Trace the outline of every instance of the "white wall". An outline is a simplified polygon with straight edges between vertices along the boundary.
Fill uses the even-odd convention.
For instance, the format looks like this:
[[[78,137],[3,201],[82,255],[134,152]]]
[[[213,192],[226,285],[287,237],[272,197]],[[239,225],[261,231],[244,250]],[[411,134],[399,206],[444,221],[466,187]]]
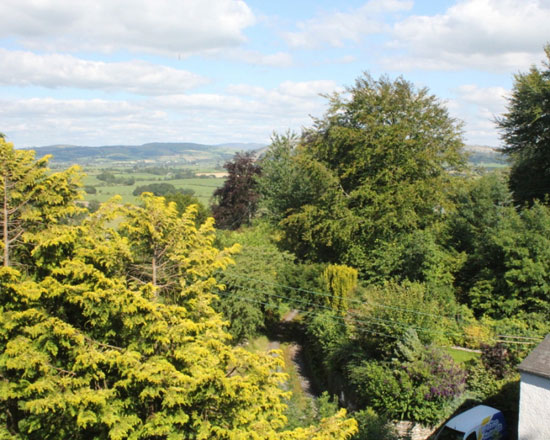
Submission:
[[[519,420],[518,431],[519,440],[537,440],[550,439],[550,379],[545,378],[527,373],[521,371]]]

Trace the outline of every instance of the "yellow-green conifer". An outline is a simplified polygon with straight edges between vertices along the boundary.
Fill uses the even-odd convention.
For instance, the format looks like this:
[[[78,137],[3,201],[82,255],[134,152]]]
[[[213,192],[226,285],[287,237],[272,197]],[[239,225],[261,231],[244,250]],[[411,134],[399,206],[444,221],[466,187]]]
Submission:
[[[356,430],[356,423],[342,412],[311,428],[285,432],[284,375],[280,372],[282,360],[278,353],[255,354],[227,343],[229,338],[221,318],[210,306],[211,290],[217,284],[213,273],[230,263],[230,250],[220,251],[213,247],[214,231],[211,220],[196,229],[193,207],[179,218],[172,206],[151,195],[144,195],[142,208],[121,207],[120,200],[112,200],[78,225],[51,225],[29,238],[32,248],[25,271],[6,266],[0,270],[0,438],[47,439],[346,439]],[[150,269],[143,269],[155,255],[166,264],[153,282]],[[163,289],[172,276],[177,281]],[[137,264],[143,265],[141,273],[135,270]]]

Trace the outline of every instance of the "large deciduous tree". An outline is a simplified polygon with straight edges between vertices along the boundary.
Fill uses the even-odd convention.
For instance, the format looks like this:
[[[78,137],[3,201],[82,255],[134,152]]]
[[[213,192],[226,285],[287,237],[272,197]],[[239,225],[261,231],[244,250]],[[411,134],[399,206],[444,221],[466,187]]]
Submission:
[[[528,73],[520,73],[516,75],[511,95],[508,100],[507,112],[495,120],[501,132],[501,137],[505,144],[503,151],[510,155],[512,162],[512,167],[510,177],[510,185],[517,203],[530,203],[535,199],[543,200],[550,192],[550,45],[545,46],[546,59],[541,70],[533,65]]]
[[[259,196],[256,187],[256,177],[262,172],[260,167],[256,162],[254,152],[247,152],[245,153],[237,153],[232,160],[225,163],[224,168],[228,171],[228,176],[223,186],[215,190],[213,195],[216,200],[212,207],[212,212],[218,227],[225,229],[236,229],[245,224],[249,224],[253,217],[257,209]]]
[[[451,118],[443,105],[425,89],[418,90],[410,83],[401,78],[393,81],[386,77],[376,80],[365,74],[343,93],[331,95],[329,109],[323,118],[316,120],[313,127],[305,131],[294,150],[288,148],[277,138],[263,163],[265,181],[259,186],[266,197],[279,196],[279,202],[271,201],[266,204],[275,208],[282,217],[280,223],[285,233],[283,241],[301,256],[327,261],[342,261],[355,266],[364,266],[370,251],[380,243],[393,239],[396,235],[426,227],[439,219],[449,206],[448,189],[453,173],[465,165],[460,123]],[[303,180],[300,184],[284,183],[287,193],[294,188],[305,188],[298,199],[288,194],[283,197],[268,190],[271,178],[272,187],[283,188],[276,180],[283,172],[291,179]],[[280,201],[289,201],[282,207]]]

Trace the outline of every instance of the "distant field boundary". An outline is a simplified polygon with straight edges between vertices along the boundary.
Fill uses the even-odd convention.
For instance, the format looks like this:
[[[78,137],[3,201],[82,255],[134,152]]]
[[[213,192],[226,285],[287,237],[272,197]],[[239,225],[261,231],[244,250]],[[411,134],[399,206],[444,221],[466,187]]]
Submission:
[[[198,172],[194,174],[197,176],[213,176],[217,178],[224,178],[228,176],[228,173],[226,172]]]

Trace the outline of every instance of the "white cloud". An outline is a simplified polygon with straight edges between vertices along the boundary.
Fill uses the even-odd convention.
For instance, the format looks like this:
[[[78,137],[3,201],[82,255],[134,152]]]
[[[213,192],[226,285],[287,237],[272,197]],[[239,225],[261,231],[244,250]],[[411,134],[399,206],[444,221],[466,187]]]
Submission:
[[[223,57],[232,60],[242,61],[249,64],[273,67],[290,67],[293,63],[292,55],[286,52],[278,52],[271,54],[266,54],[256,51],[246,50],[238,48],[220,51],[215,51],[216,58]]]
[[[336,82],[329,80],[319,80],[315,81],[297,82],[290,81],[286,81],[280,84],[277,90],[286,95],[302,98],[312,98],[317,96],[320,94],[329,94],[335,91],[341,91],[341,88],[337,86]]]
[[[478,68],[495,71],[503,69],[510,70],[524,69],[541,58],[542,47],[548,40],[548,25],[550,21],[550,2],[546,0],[462,0],[449,8],[445,13],[432,16],[412,16],[394,25],[394,40],[390,47],[407,49],[409,53],[403,57],[385,59],[383,64],[392,68],[403,70],[419,68],[424,69],[447,70],[465,68]]]
[[[154,65],[143,61],[113,62],[109,63],[105,62],[82,60],[69,55],[54,54],[40,55],[24,51],[10,51],[0,48],[0,65],[9,67],[0,70],[0,85],[29,86],[39,86],[49,88],[56,88],[67,87],[85,89],[111,91],[124,91],[138,94],[151,95],[180,93],[206,83],[207,79],[186,71],[158,65]]]
[[[326,100],[320,96],[323,94],[329,94],[335,91],[343,91],[334,81],[328,80],[318,80],[301,82],[286,81],[272,89],[268,89],[261,87],[242,84],[230,86],[227,91],[231,95],[245,97],[250,100],[254,107],[254,113],[268,115],[273,112],[276,117],[283,118],[290,117],[299,118],[303,121],[307,120],[309,114],[314,113],[320,115],[325,110]]]
[[[4,18],[0,32],[0,37],[12,37],[29,48],[60,51],[95,50],[108,52],[123,49],[164,54],[188,54],[206,50],[237,46],[245,41],[243,30],[255,22],[254,15],[243,0],[157,0],[153,2],[146,0],[95,0],[86,2],[82,0],[3,0],[0,4],[0,16]]]
[[[246,85],[233,85],[223,93],[166,95],[127,101],[40,98],[13,100],[0,100],[0,124],[10,139],[18,146],[36,146],[57,143],[88,145],[142,143],[148,141],[190,141],[208,143],[216,143],[232,141],[245,141],[267,142],[273,131],[299,130],[304,126],[312,125],[310,115],[323,116],[327,102],[318,93],[329,93],[337,89],[336,82],[319,80],[307,82],[296,82],[286,81],[271,89]]]
[[[454,90],[455,98],[447,103],[450,113],[454,116],[464,121],[465,125],[467,143],[481,145],[498,146],[500,142],[498,136],[494,119],[505,111],[506,99],[509,95],[509,91],[501,87],[488,87],[484,88],[474,84],[460,85]]]
[[[335,47],[342,47],[346,41],[359,42],[363,36],[381,32],[386,26],[381,18],[382,14],[402,11],[411,9],[414,2],[407,0],[370,0],[359,8],[345,12],[326,12],[306,21],[298,23],[298,30],[294,32],[288,32],[283,36],[291,46],[298,47],[312,48],[327,45]]]
[[[505,107],[510,91],[502,87],[491,87],[483,88],[473,84],[469,84],[460,86],[455,90],[461,101],[479,106],[496,115],[502,113],[505,109]]]

